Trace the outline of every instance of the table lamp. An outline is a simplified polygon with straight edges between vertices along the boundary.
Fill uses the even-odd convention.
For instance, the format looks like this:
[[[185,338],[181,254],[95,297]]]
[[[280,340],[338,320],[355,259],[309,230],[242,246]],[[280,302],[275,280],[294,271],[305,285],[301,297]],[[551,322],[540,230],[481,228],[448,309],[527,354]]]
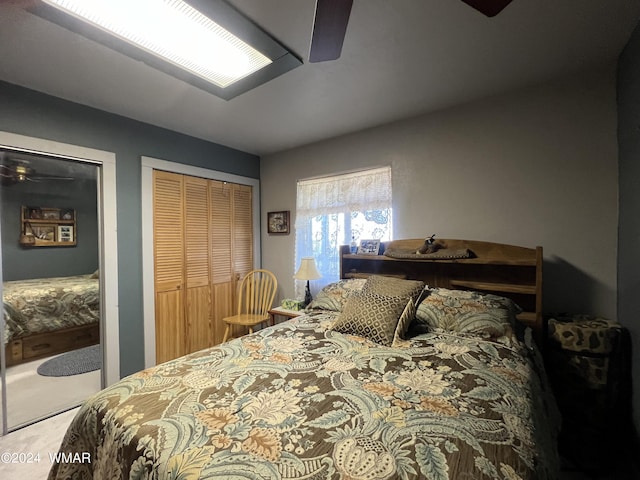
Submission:
[[[321,278],[321,275],[318,271],[316,267],[315,261],[313,257],[303,257],[301,260],[300,266],[297,272],[295,273],[294,278],[300,280],[306,280],[305,299],[304,297],[303,308],[306,308],[312,300],[311,292],[310,291],[309,280],[313,280]]]

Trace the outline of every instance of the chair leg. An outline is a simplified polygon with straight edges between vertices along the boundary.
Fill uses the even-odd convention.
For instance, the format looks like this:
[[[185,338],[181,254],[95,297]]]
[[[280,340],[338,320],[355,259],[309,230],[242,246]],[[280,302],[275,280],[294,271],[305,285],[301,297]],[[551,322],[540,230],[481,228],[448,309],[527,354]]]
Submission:
[[[228,324],[227,323],[224,335],[222,342],[223,343],[225,343],[229,337],[230,331],[230,325]]]
[[[255,333],[254,332],[253,327],[251,326],[249,326],[248,330],[249,334]]]

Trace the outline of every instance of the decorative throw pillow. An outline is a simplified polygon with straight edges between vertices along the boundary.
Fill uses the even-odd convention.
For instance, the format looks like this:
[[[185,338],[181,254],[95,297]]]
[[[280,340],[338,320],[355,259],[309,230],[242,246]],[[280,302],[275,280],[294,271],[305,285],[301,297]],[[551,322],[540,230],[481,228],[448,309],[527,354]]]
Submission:
[[[350,296],[355,292],[360,291],[368,280],[363,278],[361,279],[345,279],[326,285],[315,297],[307,307],[307,310],[317,309],[341,312]]]
[[[401,342],[405,340],[405,336],[410,326],[411,322],[415,319],[416,313],[416,305],[414,302],[413,298],[410,298],[405,307],[399,319],[395,330],[393,339],[392,346],[400,346]]]
[[[369,277],[364,285],[363,290],[387,296],[395,296],[407,298],[416,298],[420,293],[424,287],[424,282],[413,280],[407,280],[394,277],[389,277],[377,275],[373,275]]]
[[[407,303],[407,297],[389,296],[363,290],[353,294],[349,299],[343,310],[337,318],[331,329],[343,333],[361,336],[381,345],[391,346],[399,319]]]
[[[426,323],[429,327],[449,331],[474,333],[485,337],[496,338],[506,334],[510,325],[515,324],[515,315],[522,310],[511,300],[500,296],[489,294],[483,294],[474,291],[452,290],[441,288],[430,289],[429,295],[418,305],[416,316],[418,322]]]

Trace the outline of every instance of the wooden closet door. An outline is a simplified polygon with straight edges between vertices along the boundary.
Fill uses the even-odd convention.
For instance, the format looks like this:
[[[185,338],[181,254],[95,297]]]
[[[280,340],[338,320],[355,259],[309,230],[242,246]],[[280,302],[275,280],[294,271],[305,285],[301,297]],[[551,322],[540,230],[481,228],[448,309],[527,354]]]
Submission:
[[[243,278],[247,273],[253,269],[254,260],[253,255],[253,225],[252,202],[252,187],[245,185],[234,185],[233,196],[233,249],[232,253],[233,257],[234,272],[237,278]]]
[[[186,286],[185,298],[186,326],[186,353],[191,353],[209,347],[213,345],[213,337],[211,317],[210,283],[209,244],[209,195],[208,180],[200,178],[185,176],[185,196],[184,215],[185,237],[184,235]]]
[[[154,171],[154,249],[156,300],[156,361],[161,362],[220,343],[224,335],[225,326],[221,319],[235,313],[237,301],[236,288],[238,281],[253,268],[253,238],[252,187],[164,172]]]
[[[185,280],[183,240],[184,236],[183,219],[184,204],[183,199],[184,184],[182,175],[154,170],[153,181],[154,262],[155,274],[155,317],[156,339],[156,361],[160,363],[185,354],[184,304],[184,292]]]
[[[239,283],[244,276],[254,268],[253,257],[253,228],[252,205],[252,186],[234,184],[233,187],[232,208],[232,254],[233,274],[234,282],[232,286],[232,299],[233,305],[238,305],[238,291]],[[235,326],[231,333],[235,336],[240,336],[246,333],[246,327]]]
[[[232,243],[233,239],[232,228],[232,210],[233,184],[221,181],[209,180],[210,206],[210,229],[211,235],[210,254],[211,276],[211,286],[213,321],[212,319],[213,344],[221,343],[224,335],[225,325],[221,318],[233,315],[235,311],[233,291],[234,285],[232,255]]]

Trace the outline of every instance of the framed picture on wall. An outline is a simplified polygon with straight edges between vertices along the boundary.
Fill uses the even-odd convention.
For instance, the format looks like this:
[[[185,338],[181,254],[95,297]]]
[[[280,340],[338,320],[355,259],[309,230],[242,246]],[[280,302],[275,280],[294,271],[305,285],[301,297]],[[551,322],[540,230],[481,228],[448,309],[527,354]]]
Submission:
[[[74,242],[74,231],[73,226],[62,225],[58,227],[58,231],[57,242]]]
[[[290,211],[278,211],[276,212],[267,212],[267,232],[270,234],[290,234]]]
[[[59,220],[60,218],[60,211],[59,209],[51,208],[42,208],[41,211],[41,216],[40,218],[44,220]]]

